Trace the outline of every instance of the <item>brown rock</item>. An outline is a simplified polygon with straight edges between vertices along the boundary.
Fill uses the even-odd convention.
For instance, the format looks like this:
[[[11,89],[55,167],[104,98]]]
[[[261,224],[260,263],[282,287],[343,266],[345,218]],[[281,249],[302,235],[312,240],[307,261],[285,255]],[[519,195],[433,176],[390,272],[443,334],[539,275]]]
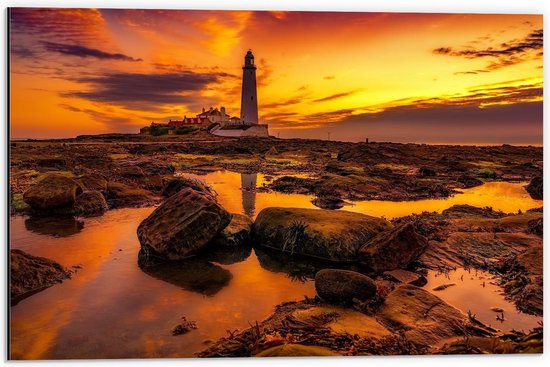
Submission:
[[[410,284],[421,287],[427,283],[427,279],[423,276],[419,274],[408,271],[401,269],[394,269],[396,270],[388,271],[384,272],[383,275],[390,280],[400,283],[406,284]]]
[[[162,190],[162,196],[169,197],[176,193],[185,188],[191,188],[197,191],[202,192],[213,195],[215,195],[214,191],[204,182],[198,179],[191,177],[177,177],[167,181]]]
[[[352,271],[335,269],[323,269],[316,274],[315,279],[315,287],[319,296],[329,302],[348,304],[352,303],[353,299],[364,301],[371,298],[376,295],[377,288],[375,282],[369,277],[360,273]]]
[[[526,191],[530,194],[532,198],[538,200],[542,200],[543,198],[543,178],[539,176],[535,176],[537,177],[533,177],[529,183],[526,188]]]
[[[12,298],[12,305],[24,298],[39,291],[62,281],[70,277],[70,272],[65,269],[61,265],[54,261],[46,258],[33,256],[21,250],[15,249],[10,251],[10,294]]]
[[[106,194],[107,201],[111,207],[137,207],[150,204],[154,201],[154,197],[150,191],[136,187],[129,186],[123,183],[117,182],[109,182]]]
[[[248,242],[250,238],[251,234],[252,226],[253,222],[249,217],[241,214],[232,214],[230,223],[223,230],[214,240],[216,245],[227,246],[233,247],[242,245]]]
[[[70,178],[57,174],[49,174],[25,191],[23,197],[24,201],[34,209],[45,210],[71,207],[74,205],[77,195],[81,194],[84,191],[78,182]]]
[[[362,245],[379,233],[392,227],[390,223],[383,219],[352,212],[327,210],[270,207],[264,209],[259,213],[253,226],[253,233],[259,245],[294,254],[298,254],[338,262],[348,262],[357,261],[357,252]]]
[[[108,184],[107,180],[100,175],[85,174],[81,176],[77,179],[83,187],[84,189],[89,190],[95,190],[103,192],[103,191],[107,190],[107,186]]]
[[[101,215],[108,210],[108,206],[104,196],[101,192],[94,190],[89,191],[85,191],[80,195],[76,199],[74,207],[74,213],[77,215],[92,216],[97,215]]]
[[[398,330],[404,330],[405,335],[409,340],[420,344],[429,345],[433,345],[442,340],[451,337],[464,335],[464,326],[467,322],[465,315],[436,296],[420,288],[410,285],[401,285],[391,292],[380,307],[377,315],[384,324],[389,325]]]
[[[359,250],[359,260],[374,271],[379,273],[400,268],[404,268],[419,257],[424,252],[428,246],[428,242],[426,238],[417,233],[412,223],[407,223],[390,230],[380,233]]]
[[[142,248],[146,253],[151,251],[155,254],[166,259],[182,259],[192,256],[205,246],[228,225],[231,219],[230,214],[221,207],[213,196],[187,188],[170,197],[139,225],[137,232]]]

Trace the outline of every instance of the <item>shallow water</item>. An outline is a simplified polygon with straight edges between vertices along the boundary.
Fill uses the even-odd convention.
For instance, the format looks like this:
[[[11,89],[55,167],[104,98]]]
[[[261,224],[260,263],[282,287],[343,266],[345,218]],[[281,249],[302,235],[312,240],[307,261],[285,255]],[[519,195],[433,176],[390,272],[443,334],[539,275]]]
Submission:
[[[458,268],[458,269],[445,273],[429,272],[427,277],[428,283],[424,288],[451,305],[465,312],[471,311],[478,320],[496,329],[506,332],[512,329],[527,332],[532,329],[539,326],[539,320],[541,323],[543,318],[518,312],[513,303],[506,300],[501,288],[495,282],[494,276],[488,272],[479,270]],[[454,285],[439,291],[434,290],[437,286],[454,284]],[[504,312],[495,312],[491,308],[501,308]]]
[[[494,209],[513,214],[519,210],[523,211],[542,206],[542,201],[532,199],[524,188],[527,183],[489,182],[481,186],[462,190],[462,193],[446,199],[432,199],[398,202],[375,200],[357,201],[341,209],[391,219],[425,211],[433,211],[440,212],[454,205],[465,204],[480,207],[490,206]],[[220,201],[229,211],[242,213],[254,217],[264,208],[273,206],[288,207],[317,208],[310,202],[314,197],[309,195],[295,194],[285,194],[273,192],[257,192],[256,188],[260,187],[267,183],[266,176],[262,174],[245,174],[226,171],[219,171],[201,175],[189,175],[206,181],[218,192]]]
[[[242,329],[269,316],[275,305],[285,301],[303,299],[304,295],[314,296],[313,283],[309,280],[290,278],[279,263],[263,253],[261,259],[270,270],[264,268],[253,250],[244,261],[228,264],[235,259],[221,256],[217,260],[228,265],[199,259],[181,263],[182,276],[173,276],[173,269],[160,269],[144,272],[136,265],[139,244],[135,233],[137,226],[154,208],[112,210],[99,218],[86,220],[80,232],[67,237],[52,237],[29,231],[25,226],[25,217],[11,217],[11,247],[22,249],[34,255],[51,258],[66,266],[79,265],[83,266],[71,279],[25,299],[11,309],[11,356],[15,359],[180,357],[189,356],[205,347],[204,342],[228,335],[226,330]],[[171,330],[183,317],[197,322],[198,329],[181,336],[171,336]],[[249,254],[243,253],[239,261]]]
[[[315,265],[302,261],[292,261],[280,255],[259,250],[211,254],[208,259],[196,259],[144,270],[137,266],[139,244],[136,234],[137,225],[155,208],[111,210],[101,217],[78,220],[41,220],[19,216],[11,217],[10,247],[22,249],[34,255],[53,259],[68,267],[75,265],[82,266],[72,278],[23,300],[11,308],[11,358],[17,359],[98,358],[185,357],[205,348],[208,342],[227,335],[227,330],[242,329],[269,316],[278,303],[315,295],[311,274],[315,273]],[[543,202],[530,199],[520,184],[495,183],[469,190],[450,199],[403,203],[392,203],[376,201],[363,202],[346,209],[389,218],[427,210],[442,210],[454,204],[490,205],[497,210],[514,211],[540,206]],[[244,213],[252,217],[267,206],[281,206],[314,208],[308,195],[291,195],[255,192],[254,188],[263,184],[265,177],[261,175],[244,175],[228,172],[216,172],[200,177],[212,185],[219,194],[219,200],[229,211]],[[487,305],[504,307],[509,328],[532,324],[513,312],[513,305],[497,302],[492,298],[474,311],[482,321]],[[470,286],[462,286],[463,293],[457,294],[449,289],[436,294],[465,312],[472,308]],[[197,322],[198,329],[181,336],[171,336],[171,330],[183,317]],[[432,277],[427,287],[433,288],[439,279]]]

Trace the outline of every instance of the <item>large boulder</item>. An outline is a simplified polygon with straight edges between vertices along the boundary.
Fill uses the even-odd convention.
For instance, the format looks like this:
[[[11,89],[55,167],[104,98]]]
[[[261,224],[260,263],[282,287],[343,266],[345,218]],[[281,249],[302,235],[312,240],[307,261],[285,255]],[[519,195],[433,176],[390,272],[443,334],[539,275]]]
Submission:
[[[351,304],[354,298],[361,301],[365,301],[376,295],[377,289],[376,283],[369,277],[360,273],[348,270],[330,269],[323,269],[318,272],[315,277],[315,287],[317,292],[320,297],[329,302],[347,304]]]
[[[378,320],[396,330],[403,330],[407,339],[418,344],[433,345],[445,339],[464,335],[464,327],[467,323],[467,317],[459,311],[436,296],[421,288],[410,285],[400,285],[388,295],[376,314]]]
[[[83,192],[83,188],[77,181],[65,176],[57,174],[48,174],[43,178],[24,192],[23,198],[25,202],[34,209],[43,210],[49,210],[61,208],[69,208],[73,206],[77,196]]]
[[[390,230],[380,233],[375,237],[364,245],[359,251],[359,260],[368,267],[378,273],[381,273],[399,268],[406,268],[411,262],[415,260],[425,251],[428,246],[428,240],[423,236],[416,232],[414,225],[411,223],[406,223]]]
[[[108,210],[108,206],[104,196],[101,192],[94,190],[85,191],[80,195],[77,198],[74,205],[74,212],[76,215],[91,216],[101,215]]]
[[[12,305],[29,295],[63,281],[65,279],[70,277],[70,272],[56,262],[46,258],[33,256],[23,251],[16,249],[10,250],[10,294],[12,298]]]
[[[151,253],[162,258],[173,260],[187,258],[194,255],[203,248],[229,224],[231,216],[217,201],[213,196],[187,188],[170,197],[139,225],[137,232],[142,248],[147,253]]]
[[[526,187],[527,192],[529,193],[532,198],[538,200],[542,200],[543,198],[543,179],[540,175],[535,177],[534,176]]]
[[[232,247],[239,246],[245,244],[249,241],[251,233],[253,221],[247,216],[240,214],[231,214],[231,220],[228,226],[224,228],[220,234],[214,239],[215,244],[223,246],[227,246]]]
[[[293,254],[298,254],[338,262],[352,262],[357,261],[357,253],[360,247],[381,232],[389,229],[393,226],[386,220],[361,214],[344,211],[321,210],[311,209],[270,207],[264,209],[259,213],[253,226],[253,233],[256,242],[260,245]]]

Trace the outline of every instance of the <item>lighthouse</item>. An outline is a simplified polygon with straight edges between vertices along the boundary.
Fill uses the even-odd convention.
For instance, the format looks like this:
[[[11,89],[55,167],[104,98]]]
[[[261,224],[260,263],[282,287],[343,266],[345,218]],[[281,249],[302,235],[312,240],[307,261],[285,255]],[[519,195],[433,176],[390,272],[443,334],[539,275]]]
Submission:
[[[241,113],[240,117],[243,124],[248,125],[258,125],[258,108],[257,99],[256,76],[256,67],[254,63],[254,57],[251,50],[248,50],[245,56],[244,66],[242,67],[243,71],[242,87],[241,108]]]

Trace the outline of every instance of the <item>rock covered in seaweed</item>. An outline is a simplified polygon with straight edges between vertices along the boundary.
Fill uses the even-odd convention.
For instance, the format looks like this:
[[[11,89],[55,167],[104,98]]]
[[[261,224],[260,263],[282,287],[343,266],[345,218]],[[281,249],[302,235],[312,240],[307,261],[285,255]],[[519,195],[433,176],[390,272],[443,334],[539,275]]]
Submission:
[[[47,174],[47,175],[25,191],[23,197],[24,201],[34,209],[41,210],[51,210],[63,208],[71,208],[74,204],[77,196],[83,192],[82,186],[76,181],[71,178],[58,174]]]
[[[361,214],[344,211],[340,211],[294,208],[269,207],[264,209],[259,213],[253,226],[253,234],[259,245],[294,254],[298,254],[338,262],[352,262],[357,261],[357,253],[360,247],[380,232],[390,229],[392,225],[386,220]]]

